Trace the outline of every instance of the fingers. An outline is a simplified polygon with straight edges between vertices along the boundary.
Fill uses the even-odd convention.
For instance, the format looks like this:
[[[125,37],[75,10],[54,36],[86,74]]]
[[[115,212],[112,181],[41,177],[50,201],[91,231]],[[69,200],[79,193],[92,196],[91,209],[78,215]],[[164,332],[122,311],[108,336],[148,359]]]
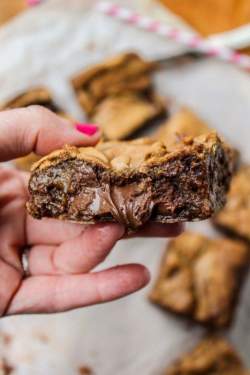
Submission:
[[[29,259],[29,265],[31,275],[74,274],[84,273],[91,270],[104,260],[116,243],[124,234],[124,228],[117,224],[101,224],[103,225],[98,225],[86,227],[79,236],[70,240],[64,242],[58,246],[54,246],[38,245],[33,247],[30,252]]]
[[[184,228],[184,224],[182,223],[170,224],[165,224],[150,222],[144,226],[137,232],[133,234],[128,236],[129,238],[134,237],[160,237],[164,238],[171,237],[175,237],[179,235],[183,232]]]
[[[81,127],[74,127],[70,121],[63,119],[45,108],[37,106],[33,106],[25,108],[0,112],[0,142],[1,146],[0,161],[10,160],[17,157],[26,155],[33,151],[39,155],[44,155],[54,150],[62,147],[66,144],[79,146],[94,145],[98,140],[101,132],[97,131],[93,135],[87,134],[83,134]]]
[[[149,281],[149,273],[143,266],[137,265],[126,265],[113,268],[105,271],[83,275],[55,276],[39,276],[26,279],[12,301],[8,309],[7,314],[38,313],[51,313],[60,312],[82,307],[114,300],[134,292],[146,285]]]
[[[27,243],[30,245],[58,245],[65,241],[70,240],[78,236],[83,233],[87,226],[80,224],[71,223],[53,219],[49,219],[37,220],[33,218],[29,215],[27,215],[26,226],[26,233]]]

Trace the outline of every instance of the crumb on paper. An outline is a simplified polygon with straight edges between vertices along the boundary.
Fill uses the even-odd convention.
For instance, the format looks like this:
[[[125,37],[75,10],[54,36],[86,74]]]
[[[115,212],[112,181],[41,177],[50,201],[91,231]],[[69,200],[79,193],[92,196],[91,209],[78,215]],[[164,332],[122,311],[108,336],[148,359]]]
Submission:
[[[44,333],[40,332],[36,332],[34,335],[39,341],[45,344],[46,344],[50,341],[48,335]]]
[[[81,366],[78,370],[79,375],[94,375],[94,374],[91,368],[87,366]]]
[[[8,346],[12,343],[13,339],[13,336],[8,333],[3,333],[2,336],[2,338],[4,346]]]
[[[1,358],[0,359],[0,375],[8,375],[12,374],[12,373],[14,370],[15,369],[11,366],[10,365],[6,360],[7,359]]]

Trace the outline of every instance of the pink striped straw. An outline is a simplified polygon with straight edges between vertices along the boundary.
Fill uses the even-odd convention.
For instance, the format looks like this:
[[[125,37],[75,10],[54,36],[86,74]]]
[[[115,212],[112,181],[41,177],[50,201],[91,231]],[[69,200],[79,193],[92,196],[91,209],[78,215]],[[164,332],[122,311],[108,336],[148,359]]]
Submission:
[[[172,40],[176,42],[187,46],[192,49],[200,52],[206,55],[215,57],[222,60],[233,64],[250,71],[250,57],[233,50],[227,47],[220,46],[216,46],[210,42],[203,39],[197,35],[168,26],[161,22],[137,13],[131,9],[119,6],[110,2],[100,1],[96,6],[97,10],[111,17],[121,20],[126,23],[136,27]]]
[[[32,6],[34,6],[40,4],[42,0],[27,0],[27,5]]]

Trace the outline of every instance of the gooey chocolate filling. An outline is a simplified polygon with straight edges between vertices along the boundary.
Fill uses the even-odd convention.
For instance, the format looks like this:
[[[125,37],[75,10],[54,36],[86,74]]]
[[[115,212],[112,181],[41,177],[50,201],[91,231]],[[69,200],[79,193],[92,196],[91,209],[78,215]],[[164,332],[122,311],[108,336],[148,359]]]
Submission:
[[[206,219],[224,204],[226,184],[225,177],[222,172],[225,162],[223,155],[218,153],[214,158],[201,158],[197,155],[185,155],[181,158],[177,158],[151,168],[145,173],[130,172],[119,175],[113,171],[101,167],[82,160],[75,159],[63,161],[56,165],[33,172],[29,186],[31,197],[28,206],[29,211],[35,218],[49,217],[65,219],[83,223],[104,222],[119,222],[134,230],[150,220],[164,222],[188,221]],[[221,173],[214,173],[219,164]]]

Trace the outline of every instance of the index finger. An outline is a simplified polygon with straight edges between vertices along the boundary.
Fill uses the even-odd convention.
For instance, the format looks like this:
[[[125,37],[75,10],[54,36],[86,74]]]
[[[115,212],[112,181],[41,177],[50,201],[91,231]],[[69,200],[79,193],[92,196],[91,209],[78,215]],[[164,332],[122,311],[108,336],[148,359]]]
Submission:
[[[42,156],[47,154],[57,149],[62,148],[65,144],[79,146],[91,146],[97,143],[101,134],[97,127],[96,131],[93,135],[84,134],[79,131],[79,124],[75,128],[71,122],[58,116],[45,108],[38,106],[33,106],[29,107],[0,112],[0,161],[5,161],[26,155],[32,152]]]

